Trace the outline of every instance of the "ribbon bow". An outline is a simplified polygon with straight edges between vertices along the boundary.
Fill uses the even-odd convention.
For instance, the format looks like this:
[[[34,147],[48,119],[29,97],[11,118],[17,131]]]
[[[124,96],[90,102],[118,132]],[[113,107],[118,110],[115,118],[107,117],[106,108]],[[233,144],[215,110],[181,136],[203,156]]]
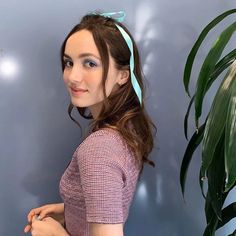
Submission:
[[[105,17],[111,18],[117,21],[118,22],[123,22],[126,15],[124,11],[120,11],[118,12],[104,13],[98,14]]]

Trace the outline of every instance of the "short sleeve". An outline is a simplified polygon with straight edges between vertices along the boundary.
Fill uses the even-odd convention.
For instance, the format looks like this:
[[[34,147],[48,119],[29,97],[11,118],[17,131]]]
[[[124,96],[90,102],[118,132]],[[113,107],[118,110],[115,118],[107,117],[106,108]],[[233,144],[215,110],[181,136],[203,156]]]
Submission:
[[[123,223],[124,219],[122,206],[122,190],[124,186],[125,174],[119,154],[118,147],[119,145],[114,138],[109,137],[109,135],[97,135],[90,138],[83,145],[79,151],[77,156],[82,188],[85,200],[86,210],[86,221],[96,223]]]

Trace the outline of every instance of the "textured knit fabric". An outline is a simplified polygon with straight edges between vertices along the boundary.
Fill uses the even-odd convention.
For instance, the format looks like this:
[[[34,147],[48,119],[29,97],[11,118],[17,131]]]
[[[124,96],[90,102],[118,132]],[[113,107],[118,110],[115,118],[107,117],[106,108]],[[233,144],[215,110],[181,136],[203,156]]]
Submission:
[[[135,191],[140,169],[132,151],[128,148],[126,143],[119,133],[114,130],[106,128],[92,133],[81,143],[74,153],[70,163],[63,175],[60,182],[60,193],[65,205],[65,220],[66,228],[71,236],[89,236],[89,222],[109,224],[125,223],[128,216],[129,210]]]

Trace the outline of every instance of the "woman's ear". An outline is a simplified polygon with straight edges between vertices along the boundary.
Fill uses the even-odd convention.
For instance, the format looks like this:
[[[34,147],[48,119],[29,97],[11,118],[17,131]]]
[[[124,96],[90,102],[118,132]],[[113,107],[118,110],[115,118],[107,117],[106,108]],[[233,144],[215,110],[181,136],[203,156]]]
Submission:
[[[121,70],[120,73],[120,77],[118,81],[118,83],[120,86],[124,84],[128,81],[130,73],[129,70]]]

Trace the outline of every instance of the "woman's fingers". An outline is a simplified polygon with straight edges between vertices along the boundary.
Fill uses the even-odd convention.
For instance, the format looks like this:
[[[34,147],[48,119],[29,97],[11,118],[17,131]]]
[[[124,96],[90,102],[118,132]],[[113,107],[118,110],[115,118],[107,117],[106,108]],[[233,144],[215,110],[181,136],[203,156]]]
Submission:
[[[33,217],[38,214],[39,214],[40,210],[39,211],[37,207],[36,209],[32,209],[29,213],[27,219],[28,217],[28,222],[30,223],[31,222]]]
[[[49,205],[45,205],[43,206],[38,208],[32,209],[28,215],[28,221],[31,222],[33,217],[36,215],[38,215],[38,219],[42,220],[45,217],[49,214],[53,213],[53,211],[52,207],[48,206]]]
[[[48,207],[46,207],[46,205],[41,207],[35,208],[33,209],[29,212],[27,217],[28,221],[29,224],[25,226],[24,231],[26,233],[28,233],[32,228],[31,223],[32,225],[32,223],[35,219],[40,220],[41,220],[45,217],[49,210],[48,211]]]
[[[31,229],[31,225],[27,225],[24,230],[25,233],[28,233]]]
[[[52,214],[53,213],[52,209],[48,207],[48,208],[43,209],[40,213],[39,212],[38,219],[40,219],[41,220],[47,216],[49,215],[47,214]]]
[[[27,219],[28,217],[28,225],[25,226],[24,232],[27,233],[30,231],[32,231],[32,223],[36,220],[42,220],[47,217],[51,216],[52,217],[54,215],[55,211],[55,204],[48,204],[50,205],[46,205],[36,208],[32,209],[28,214]]]
[[[43,206],[44,207],[35,208],[30,211],[28,215],[28,222],[32,222],[32,218],[37,215],[40,215],[40,218],[44,217],[45,215],[44,211],[45,207]]]
[[[38,216],[39,218],[39,216],[35,214],[35,211],[34,213],[32,209],[32,212],[29,213],[29,217],[31,217],[31,220],[28,222],[31,224],[26,225],[25,229],[24,227],[24,232],[27,233],[32,229],[32,226],[31,225],[34,220],[39,220]]]

